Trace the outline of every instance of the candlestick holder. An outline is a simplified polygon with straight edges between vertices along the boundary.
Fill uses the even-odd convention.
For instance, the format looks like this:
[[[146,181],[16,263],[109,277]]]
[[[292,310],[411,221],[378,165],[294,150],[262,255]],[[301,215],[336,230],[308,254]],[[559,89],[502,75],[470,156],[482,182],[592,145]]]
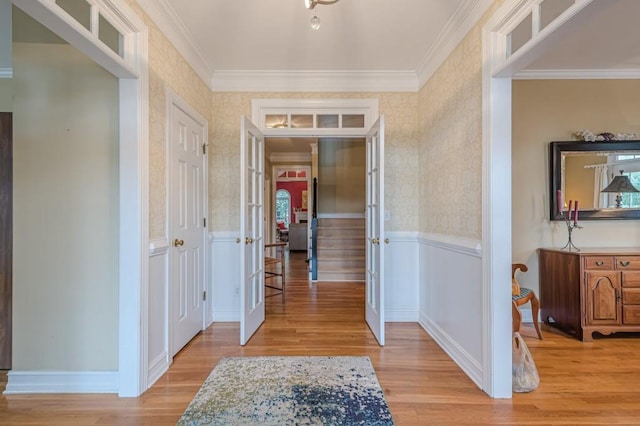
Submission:
[[[572,222],[562,211],[561,215],[564,220],[568,230],[568,240],[567,244],[560,249],[563,250],[574,251],[578,252],[581,250],[575,246],[572,241],[572,233],[574,229],[582,229],[582,226],[578,225],[576,221]]]

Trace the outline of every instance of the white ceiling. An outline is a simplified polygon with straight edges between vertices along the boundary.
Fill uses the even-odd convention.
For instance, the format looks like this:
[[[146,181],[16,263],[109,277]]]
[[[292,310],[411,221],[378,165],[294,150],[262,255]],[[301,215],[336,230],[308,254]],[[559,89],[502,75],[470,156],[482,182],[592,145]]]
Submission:
[[[203,78],[216,91],[232,90],[281,91],[417,91],[420,79],[425,80],[449,54],[494,0],[342,0],[332,5],[319,5],[313,10],[305,9],[304,0],[136,0]],[[310,20],[315,14],[322,20],[318,31],[311,29]]]
[[[193,41],[214,71],[247,70],[332,70],[353,71],[372,70],[415,71],[421,64],[429,50],[464,0],[343,0],[333,5],[319,5],[313,10],[306,10],[303,0],[170,0],[167,4],[191,35]],[[310,28],[310,20],[315,14],[321,19],[321,28],[317,31]]]
[[[182,53],[200,76],[215,90],[288,91],[416,91],[431,75],[491,5],[494,0],[342,0],[333,5],[320,5],[311,11],[304,8],[304,0],[137,0],[163,32]],[[563,26],[564,30],[531,57],[515,78],[640,78],[640,27],[637,23],[640,12],[640,0],[596,0]],[[308,140],[273,140],[272,152],[308,151]],[[321,18],[321,28],[317,31],[311,29],[309,21],[314,14]],[[546,0],[552,8],[556,0]]]

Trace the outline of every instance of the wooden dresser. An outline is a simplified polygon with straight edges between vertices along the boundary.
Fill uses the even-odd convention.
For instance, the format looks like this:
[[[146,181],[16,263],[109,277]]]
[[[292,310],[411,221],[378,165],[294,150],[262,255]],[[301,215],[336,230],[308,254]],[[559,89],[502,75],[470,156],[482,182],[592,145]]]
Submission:
[[[558,328],[584,341],[593,341],[592,332],[607,334],[625,331],[640,332],[640,248],[595,248],[583,249],[579,252],[542,248],[538,249],[541,317],[544,323]]]

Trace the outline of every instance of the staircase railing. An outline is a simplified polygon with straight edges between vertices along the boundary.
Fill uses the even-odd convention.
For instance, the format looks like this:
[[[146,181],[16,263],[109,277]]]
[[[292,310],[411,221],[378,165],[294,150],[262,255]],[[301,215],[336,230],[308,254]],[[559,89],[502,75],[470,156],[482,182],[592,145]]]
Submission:
[[[311,258],[310,260],[312,280],[317,281],[318,272],[317,263],[317,217],[318,197],[317,190],[318,182],[317,178],[313,178],[312,199],[312,211],[311,234]]]

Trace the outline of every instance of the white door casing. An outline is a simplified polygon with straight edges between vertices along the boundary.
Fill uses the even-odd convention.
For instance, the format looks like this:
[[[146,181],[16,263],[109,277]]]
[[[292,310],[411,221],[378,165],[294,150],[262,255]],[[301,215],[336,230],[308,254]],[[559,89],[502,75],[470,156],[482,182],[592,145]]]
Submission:
[[[95,31],[89,31],[54,1],[12,0],[12,3],[117,77],[120,83],[119,146],[119,174],[120,178],[119,195],[120,212],[119,257],[119,291],[118,332],[119,336],[118,359],[118,394],[122,397],[137,397],[149,387],[147,375],[148,315],[148,257],[149,253],[148,232],[148,156],[149,129],[148,106],[149,101],[148,66],[148,29],[144,22],[131,8],[125,0],[98,0],[90,2],[92,9],[97,8],[101,16],[108,20],[123,36],[124,58],[118,55],[99,39],[98,25],[91,28]]]
[[[205,153],[206,139],[206,127],[202,119],[198,117],[174,100],[170,105],[169,134],[170,163],[169,194],[169,224],[171,249],[169,279],[169,316],[170,352],[172,357],[193,338],[203,328],[204,318],[204,281],[206,240],[204,221],[206,214],[206,157]]]
[[[384,284],[384,250],[385,246],[384,233],[384,116],[380,116],[372,126],[366,139],[366,171],[367,175],[366,196],[366,299],[365,306],[367,323],[381,346],[385,345]]]
[[[264,229],[263,225],[264,209],[264,136],[252,122],[243,116],[240,123],[241,137],[240,143],[241,161],[240,170],[241,174],[240,197],[241,202],[240,211],[240,235],[239,242],[241,246],[240,291],[240,344],[245,345],[250,338],[264,321],[265,317],[264,280]]]

